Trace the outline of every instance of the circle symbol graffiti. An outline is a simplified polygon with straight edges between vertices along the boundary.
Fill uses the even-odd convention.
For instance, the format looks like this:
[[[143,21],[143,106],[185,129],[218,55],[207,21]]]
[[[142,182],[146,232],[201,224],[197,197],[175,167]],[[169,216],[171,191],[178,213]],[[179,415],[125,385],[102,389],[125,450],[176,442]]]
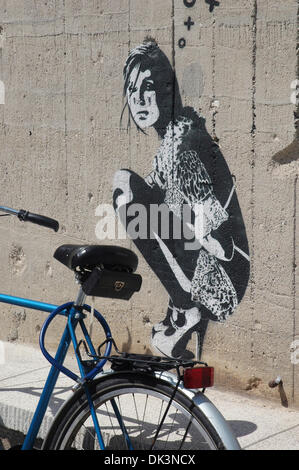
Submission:
[[[186,42],[185,38],[181,38],[180,40],[179,38],[178,45],[180,48],[184,48],[186,46]]]
[[[193,7],[195,5],[196,1],[197,0],[184,0],[184,5],[189,8]]]

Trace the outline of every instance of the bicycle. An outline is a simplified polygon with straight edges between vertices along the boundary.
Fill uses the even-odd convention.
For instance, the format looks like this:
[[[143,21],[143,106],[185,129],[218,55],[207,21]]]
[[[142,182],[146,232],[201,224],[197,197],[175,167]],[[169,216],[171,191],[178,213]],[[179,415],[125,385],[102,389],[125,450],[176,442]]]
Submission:
[[[142,279],[136,272],[139,258],[130,250],[116,246],[90,245],[62,245],[56,249],[53,257],[74,272],[76,280],[80,285],[77,300],[59,306],[0,293],[0,302],[16,305],[49,313],[40,333],[40,348],[51,367],[28,432],[20,449],[25,450],[32,449],[60,372],[74,380],[73,394],[58,411],[43,442],[42,450],[90,449],[97,450],[187,450],[220,449],[239,450],[239,444],[222,415],[204,394],[205,388],[213,385],[213,369],[203,362],[122,352],[118,350],[107,321],[99,312],[85,303],[86,296],[117,298],[128,300],[141,286]],[[45,336],[50,325],[57,316],[65,316],[66,324],[54,358],[45,347]],[[0,206],[3,215],[15,215],[22,221],[28,221],[58,231],[59,223],[53,219],[26,211]],[[105,340],[96,349],[85,324],[87,314],[96,319],[105,334]],[[65,367],[64,360],[72,343],[80,375]],[[79,342],[76,331],[79,327],[83,338]],[[109,362],[111,368],[103,370]]]

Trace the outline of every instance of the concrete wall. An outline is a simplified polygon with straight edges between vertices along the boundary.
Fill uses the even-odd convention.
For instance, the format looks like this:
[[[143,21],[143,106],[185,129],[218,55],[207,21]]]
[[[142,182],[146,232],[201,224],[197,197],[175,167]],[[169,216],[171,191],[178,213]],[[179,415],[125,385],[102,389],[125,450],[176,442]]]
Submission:
[[[268,381],[281,374],[289,403],[298,405],[299,350],[298,307],[298,279],[296,269],[298,243],[297,210],[298,138],[296,134],[298,71],[296,52],[298,19],[298,0],[222,0],[216,2],[181,0],[21,0],[0,0],[0,79],[5,87],[5,104],[0,105],[0,148],[1,204],[47,215],[59,219],[61,226],[59,233],[55,234],[37,226],[22,224],[14,218],[1,218],[0,235],[1,291],[58,304],[72,299],[77,294],[72,273],[52,258],[55,248],[64,243],[98,243],[95,232],[97,222],[96,209],[99,204],[111,203],[113,175],[121,168],[131,168],[144,175],[151,171],[153,158],[159,145],[157,137],[150,129],[147,138],[132,125],[127,131],[125,117],[120,127],[123,81],[122,72],[129,50],[141,43],[146,35],[153,36],[175,67],[184,104],[201,110],[209,132],[218,142],[231,171],[236,177],[238,195],[249,238],[251,258],[251,276],[245,297],[234,314],[223,324],[210,321],[205,341],[203,358],[216,368],[216,382],[278,399],[277,389],[269,390]],[[149,339],[152,326],[163,318],[168,301],[165,290],[141,257],[139,271],[143,278],[143,289],[128,302],[97,299],[96,305],[107,317],[119,347],[141,352],[150,351]],[[2,305],[0,313],[1,323],[0,339],[15,342],[36,343],[45,314]],[[60,325],[50,331],[49,344],[54,346]],[[194,23],[189,30],[184,24],[189,15]],[[131,242],[122,239],[119,244],[134,248]]]

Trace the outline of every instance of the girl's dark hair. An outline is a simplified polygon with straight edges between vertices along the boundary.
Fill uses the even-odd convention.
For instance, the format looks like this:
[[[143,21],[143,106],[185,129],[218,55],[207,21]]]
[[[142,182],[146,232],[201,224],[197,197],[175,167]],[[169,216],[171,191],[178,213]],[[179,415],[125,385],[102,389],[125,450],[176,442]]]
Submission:
[[[183,108],[178,85],[175,73],[166,55],[161,50],[154,39],[150,38],[146,38],[143,44],[142,44],[131,51],[126,61],[123,72],[124,76],[124,96],[126,96],[129,85],[130,75],[135,66],[139,64],[139,71],[150,70],[155,86],[157,105],[159,109],[160,115],[158,121],[153,125],[160,137],[164,136],[168,124],[176,119],[181,113]],[[137,127],[139,126],[135,123]]]

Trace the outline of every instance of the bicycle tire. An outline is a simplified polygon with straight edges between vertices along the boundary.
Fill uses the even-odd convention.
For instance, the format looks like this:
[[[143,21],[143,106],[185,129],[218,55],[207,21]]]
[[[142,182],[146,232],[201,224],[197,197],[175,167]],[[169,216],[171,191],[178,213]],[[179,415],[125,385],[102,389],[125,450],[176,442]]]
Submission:
[[[134,450],[221,450],[225,448],[223,443],[213,426],[199,408],[184,394],[177,390],[173,399],[162,427],[155,441],[155,435],[174,390],[167,382],[154,376],[138,372],[121,372],[111,374],[93,381],[90,385],[90,390],[97,413],[106,450],[127,450],[126,441],[115,416],[111,404],[112,398],[116,401],[120,411]],[[99,447],[90,415],[90,411],[84,390],[80,389],[64,405],[54,421],[43,444],[43,450],[67,450],[71,449],[84,450],[97,450]]]

